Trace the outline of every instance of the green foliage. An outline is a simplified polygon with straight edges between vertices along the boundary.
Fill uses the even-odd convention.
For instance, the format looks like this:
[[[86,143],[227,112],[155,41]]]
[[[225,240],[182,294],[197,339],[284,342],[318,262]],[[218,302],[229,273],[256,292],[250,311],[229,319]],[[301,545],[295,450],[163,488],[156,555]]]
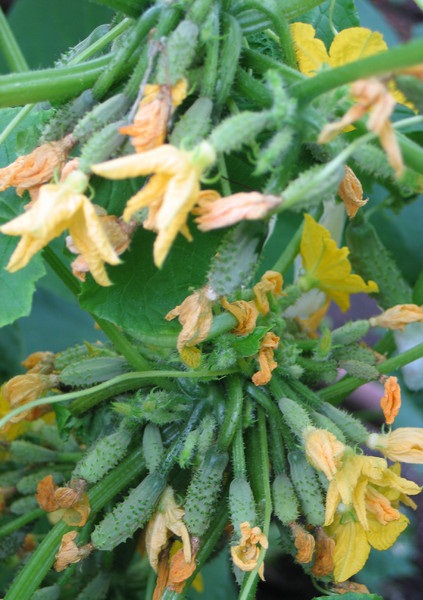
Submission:
[[[333,28],[338,32],[347,28],[359,26],[360,24],[356,8],[353,0],[345,0],[334,4],[332,16],[332,28],[331,26],[330,9],[332,4],[331,0],[326,0],[308,12],[304,14],[298,19],[299,21],[312,24],[316,30],[316,37],[321,38],[329,49],[334,36]]]

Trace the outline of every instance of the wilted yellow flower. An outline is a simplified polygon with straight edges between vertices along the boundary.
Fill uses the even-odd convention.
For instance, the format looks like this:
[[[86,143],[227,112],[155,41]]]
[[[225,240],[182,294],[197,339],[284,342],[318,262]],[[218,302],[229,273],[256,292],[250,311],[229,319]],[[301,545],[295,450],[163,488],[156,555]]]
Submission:
[[[19,375],[14,377],[5,383],[2,387],[2,395],[5,401],[9,404],[10,410],[29,403],[41,397],[47,391],[56,386],[58,382],[58,378],[54,376],[44,375],[35,372]],[[16,423],[22,420],[32,421],[37,419],[43,414],[50,409],[48,407],[42,406],[26,410],[8,420],[11,423]]]
[[[381,33],[372,31],[362,27],[355,27],[344,29],[336,35],[328,52],[323,41],[315,37],[316,32],[313,26],[309,24],[299,22],[291,24],[291,32],[293,37],[299,69],[307,76],[313,76],[325,64],[335,67],[341,66],[350,62],[388,50]]]
[[[148,84],[145,86],[142,98],[132,124],[120,128],[118,132],[131,136],[131,142],[137,153],[148,151],[163,144],[167,134],[168,123],[173,111],[185,98],[187,94],[187,79],[182,79],[172,87],[166,85]]]
[[[403,330],[407,324],[417,322],[423,322],[423,306],[419,306],[414,304],[400,304],[392,307],[375,317],[370,318],[369,322],[372,327],[376,327],[377,326],[386,328],[392,330]]]
[[[54,367],[54,360],[55,356],[54,353],[47,351],[37,351],[28,356],[21,364],[29,371],[33,373],[36,372],[41,372],[45,374],[51,373]]]
[[[338,188],[337,192],[343,202],[349,218],[353,218],[361,207],[365,205],[369,199],[363,200],[363,189],[361,183],[350,167],[345,166],[345,174]]]
[[[345,450],[345,445],[341,442],[330,432],[324,429],[318,429],[313,427],[307,429],[303,432],[303,436],[307,458],[314,467],[322,471],[329,481],[334,477],[341,462],[343,454]]]
[[[188,296],[182,303],[170,311],[164,318],[169,321],[177,317],[182,327],[177,342],[177,348],[182,358],[187,364],[193,368],[199,365],[201,355],[201,351],[193,346],[195,346],[206,339],[211,329],[213,317],[212,310],[212,303],[218,298],[210,286],[206,286],[201,289]]]
[[[81,479],[75,479],[71,480],[69,487],[57,487],[54,482],[52,475],[48,475],[38,482],[36,498],[41,508],[49,513],[53,513],[53,521],[56,522],[62,518],[65,523],[71,526],[75,526],[82,527],[86,522],[91,510],[88,497],[85,491],[85,481]]]
[[[66,160],[69,151],[75,143],[75,139],[70,135],[58,141],[46,143],[40,146],[30,153],[30,154],[18,157],[13,163],[4,168],[0,169],[0,191],[3,191],[9,187],[15,187],[18,195],[22,196],[25,190],[33,191],[38,189],[40,185],[48,182],[52,179],[56,172],[60,172]]]
[[[305,214],[305,221],[300,248],[305,275],[299,282],[307,291],[315,286],[325,293],[327,297],[336,302],[344,313],[350,306],[349,294],[361,292],[371,293],[379,291],[376,282],[370,281],[366,284],[360,276],[351,273],[351,265],[347,257],[350,250],[346,247],[338,248],[327,229],[315,221],[309,214]]]
[[[389,119],[395,107],[396,101],[383,82],[375,78],[355,81],[351,87],[351,95],[355,98],[356,102],[344,115],[340,120],[334,123],[327,124],[319,135],[318,142],[323,143],[328,142],[347,127],[363,117],[366,113],[370,113],[367,122],[367,128],[378,136],[380,143],[386,154],[388,161],[398,177],[402,175],[404,168],[401,152],[393,127]]]
[[[332,574],[334,569],[334,558],[335,541],[327,535],[322,527],[318,527],[316,530],[316,541],[315,556],[311,572],[317,579]]]
[[[233,546],[231,548],[231,554],[234,564],[243,571],[249,572],[254,570],[256,568],[260,552],[259,544],[264,549],[268,549],[268,542],[267,538],[262,532],[260,528],[256,526],[251,528],[249,522],[244,522],[240,524],[241,534],[241,539],[239,545]],[[261,579],[264,580],[264,563],[262,562],[259,568],[258,573]]]
[[[183,552],[186,564],[191,562],[191,543],[188,531],[182,519],[185,513],[184,509],[178,506],[175,501],[173,490],[169,485],[162,495],[158,504],[157,510],[147,525],[145,542],[150,564],[157,573],[158,570],[159,556],[172,534],[181,537],[183,545]]]
[[[25,432],[29,425],[26,421],[21,421],[17,423],[11,423],[9,420],[4,426],[0,428],[0,440],[2,441],[9,442],[15,439]],[[8,414],[11,409],[10,404],[4,397],[2,393],[2,388],[0,388],[0,418],[2,418]],[[1,452],[0,453],[0,458],[4,458]]]
[[[282,203],[283,199],[276,196],[263,194],[258,192],[242,192],[221,198],[217,193],[215,197],[210,196],[199,200],[197,208],[193,211],[195,215],[200,215],[195,219],[201,231],[208,231],[232,225],[242,220],[252,220],[261,219],[265,217],[273,210]]]
[[[383,412],[386,424],[392,425],[399,412],[401,405],[401,391],[396,377],[390,376],[384,381],[384,395],[380,401],[380,405]]]
[[[306,564],[312,561],[315,546],[315,540],[313,536],[305,530],[302,526],[295,522],[290,523],[290,528],[294,538],[294,544],[297,550],[296,561],[302,564]]]
[[[134,214],[144,207],[149,207],[149,215],[143,226],[158,232],[154,247],[154,258],[156,266],[161,267],[179,231],[190,241],[191,237],[187,225],[188,215],[198,200],[200,192],[199,180],[202,174],[215,160],[215,151],[209,143],[203,142],[189,153],[170,145],[163,145],[150,151],[123,157],[93,166],[92,171],[98,175],[112,179],[124,179],[129,177],[146,176],[154,173],[146,185],[128,201],[123,215],[124,221],[129,221]]]
[[[80,253],[85,259],[95,280],[101,285],[111,285],[110,281],[105,270],[104,263],[118,264],[120,261],[108,239],[91,202],[79,191],[86,188],[89,179],[81,172],[77,171],[72,173],[62,185],[53,184],[42,186],[38,199],[27,212],[0,227],[0,231],[7,235],[23,236],[7,265],[7,270],[14,272],[26,266],[32,257],[52,240],[60,235],[68,228],[74,244]]]
[[[367,443],[368,447],[377,450],[386,456],[390,460],[406,463],[423,464],[423,428],[407,427],[405,428],[399,428],[385,434],[380,434],[374,433],[370,434]]]
[[[255,298],[255,303],[259,312],[263,315],[267,314],[270,309],[269,302],[267,294],[270,293],[276,297],[282,295],[283,279],[281,273],[270,270],[265,272],[258,283],[254,286],[253,290]]]
[[[246,335],[250,333],[255,329],[257,318],[259,313],[254,302],[250,301],[250,302],[241,300],[229,303],[224,296],[221,300],[222,307],[230,313],[237,319],[238,323],[237,327],[231,332],[238,335]]]
[[[60,572],[67,568],[71,564],[76,563],[89,555],[93,549],[93,545],[89,543],[79,548],[74,541],[78,533],[77,531],[71,531],[63,535],[60,547],[55,557],[54,569],[58,572]]]
[[[131,241],[131,235],[134,229],[133,225],[125,223],[118,217],[111,215],[107,215],[104,210],[94,205],[97,214],[102,227],[108,239],[116,254],[119,256],[127,250]],[[88,263],[84,255],[80,254],[73,241],[72,236],[67,236],[66,242],[67,249],[78,256],[71,264],[73,274],[81,281],[86,281],[86,273],[90,271]]]
[[[371,593],[365,585],[350,581],[345,581],[333,586],[332,591],[338,594],[345,594],[353,592],[354,593],[365,594],[369,594]]]
[[[274,359],[274,351],[278,346],[280,338],[272,332],[267,332],[262,340],[258,355],[258,359],[260,367],[260,370],[253,375],[252,380],[256,386],[265,385],[270,381],[272,376],[271,373],[277,367],[277,363]]]

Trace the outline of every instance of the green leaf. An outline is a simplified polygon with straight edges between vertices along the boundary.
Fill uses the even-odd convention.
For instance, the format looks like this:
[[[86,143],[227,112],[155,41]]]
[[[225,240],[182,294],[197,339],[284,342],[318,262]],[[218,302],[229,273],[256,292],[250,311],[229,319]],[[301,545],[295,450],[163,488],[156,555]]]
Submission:
[[[256,327],[254,331],[250,334],[246,336],[236,337],[231,341],[232,346],[236,351],[239,356],[244,357],[252,356],[258,353],[260,347],[261,341],[264,336],[270,329],[270,327]]]
[[[334,37],[333,31],[331,30],[329,17],[330,11],[331,0],[326,0],[325,2],[301,16],[296,20],[305,23],[309,23],[313,25],[316,30],[316,36],[324,42],[328,49]],[[360,24],[356,8],[353,0],[344,0],[336,2],[333,12],[333,25],[338,32],[347,28],[359,26]]]
[[[135,336],[168,334],[180,331],[180,325],[174,322],[167,322],[164,317],[173,308],[177,305],[194,290],[204,285],[210,261],[222,236],[220,232],[194,236],[194,241],[189,243],[180,236],[176,240],[163,268],[159,271],[152,262],[152,246],[155,236],[149,232],[143,230],[137,232],[131,244],[130,250],[122,256],[123,264],[108,271],[114,285],[107,288],[96,285],[91,278],[83,287],[81,298],[81,306],[99,317],[109,320]]]

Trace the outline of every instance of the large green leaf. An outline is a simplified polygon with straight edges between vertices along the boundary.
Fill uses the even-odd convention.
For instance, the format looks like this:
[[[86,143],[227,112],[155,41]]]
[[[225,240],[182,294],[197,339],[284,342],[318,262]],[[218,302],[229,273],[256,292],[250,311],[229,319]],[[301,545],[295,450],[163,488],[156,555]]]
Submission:
[[[331,29],[329,17],[330,11],[331,0],[326,0],[325,2],[300,16],[297,21],[312,24],[316,30],[316,36],[324,41],[328,48],[333,40],[334,35]],[[336,2],[333,12],[333,26],[338,31],[351,27],[355,27],[360,25],[355,5],[353,0],[341,0]]]
[[[180,236],[176,240],[163,268],[159,270],[154,266],[152,258],[152,245],[155,236],[149,232],[141,230],[135,235],[129,251],[124,254],[122,265],[109,269],[109,275],[114,285],[107,288],[96,285],[91,278],[83,287],[81,298],[81,306],[94,314],[118,325],[134,335],[156,335],[173,333],[181,328],[173,322],[169,323],[164,318],[167,312],[179,304],[192,290],[202,286],[205,282],[210,260],[216,250],[217,244],[221,237],[221,232],[196,235],[194,241],[189,243]]]

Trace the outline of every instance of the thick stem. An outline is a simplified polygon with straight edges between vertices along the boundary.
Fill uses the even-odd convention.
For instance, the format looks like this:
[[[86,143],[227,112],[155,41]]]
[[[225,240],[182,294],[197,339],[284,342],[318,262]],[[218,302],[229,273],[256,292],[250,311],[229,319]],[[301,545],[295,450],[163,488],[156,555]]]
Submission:
[[[6,595],[4,600],[30,600],[51,567],[63,535],[72,529],[61,520],[50,530],[24,567],[19,573],[13,582]],[[97,512],[107,504],[112,498],[129,484],[134,477],[144,470],[145,466],[142,448],[135,451],[99,483],[88,492],[92,512]]]
[[[416,40],[405,45],[399,46],[390,50],[335,68],[318,73],[317,75],[296,84],[291,87],[291,91],[300,101],[309,102],[318,96],[342,85],[350,83],[356,80],[381,75],[400,70],[406,67],[421,63],[423,52],[423,40]]]
[[[0,539],[5,537],[18,530],[29,523],[46,514],[44,510],[40,508],[37,508],[25,514],[18,517],[4,525],[0,529]]]
[[[14,72],[23,72],[29,69],[27,62],[12,31],[1,7],[0,8],[0,48],[11,71]]]
[[[227,389],[228,393],[228,400],[226,403],[226,408],[224,420],[220,432],[218,443],[219,449],[223,452],[227,450],[231,443],[241,419],[243,404],[243,395],[242,382],[239,376],[234,375],[229,378]]]

